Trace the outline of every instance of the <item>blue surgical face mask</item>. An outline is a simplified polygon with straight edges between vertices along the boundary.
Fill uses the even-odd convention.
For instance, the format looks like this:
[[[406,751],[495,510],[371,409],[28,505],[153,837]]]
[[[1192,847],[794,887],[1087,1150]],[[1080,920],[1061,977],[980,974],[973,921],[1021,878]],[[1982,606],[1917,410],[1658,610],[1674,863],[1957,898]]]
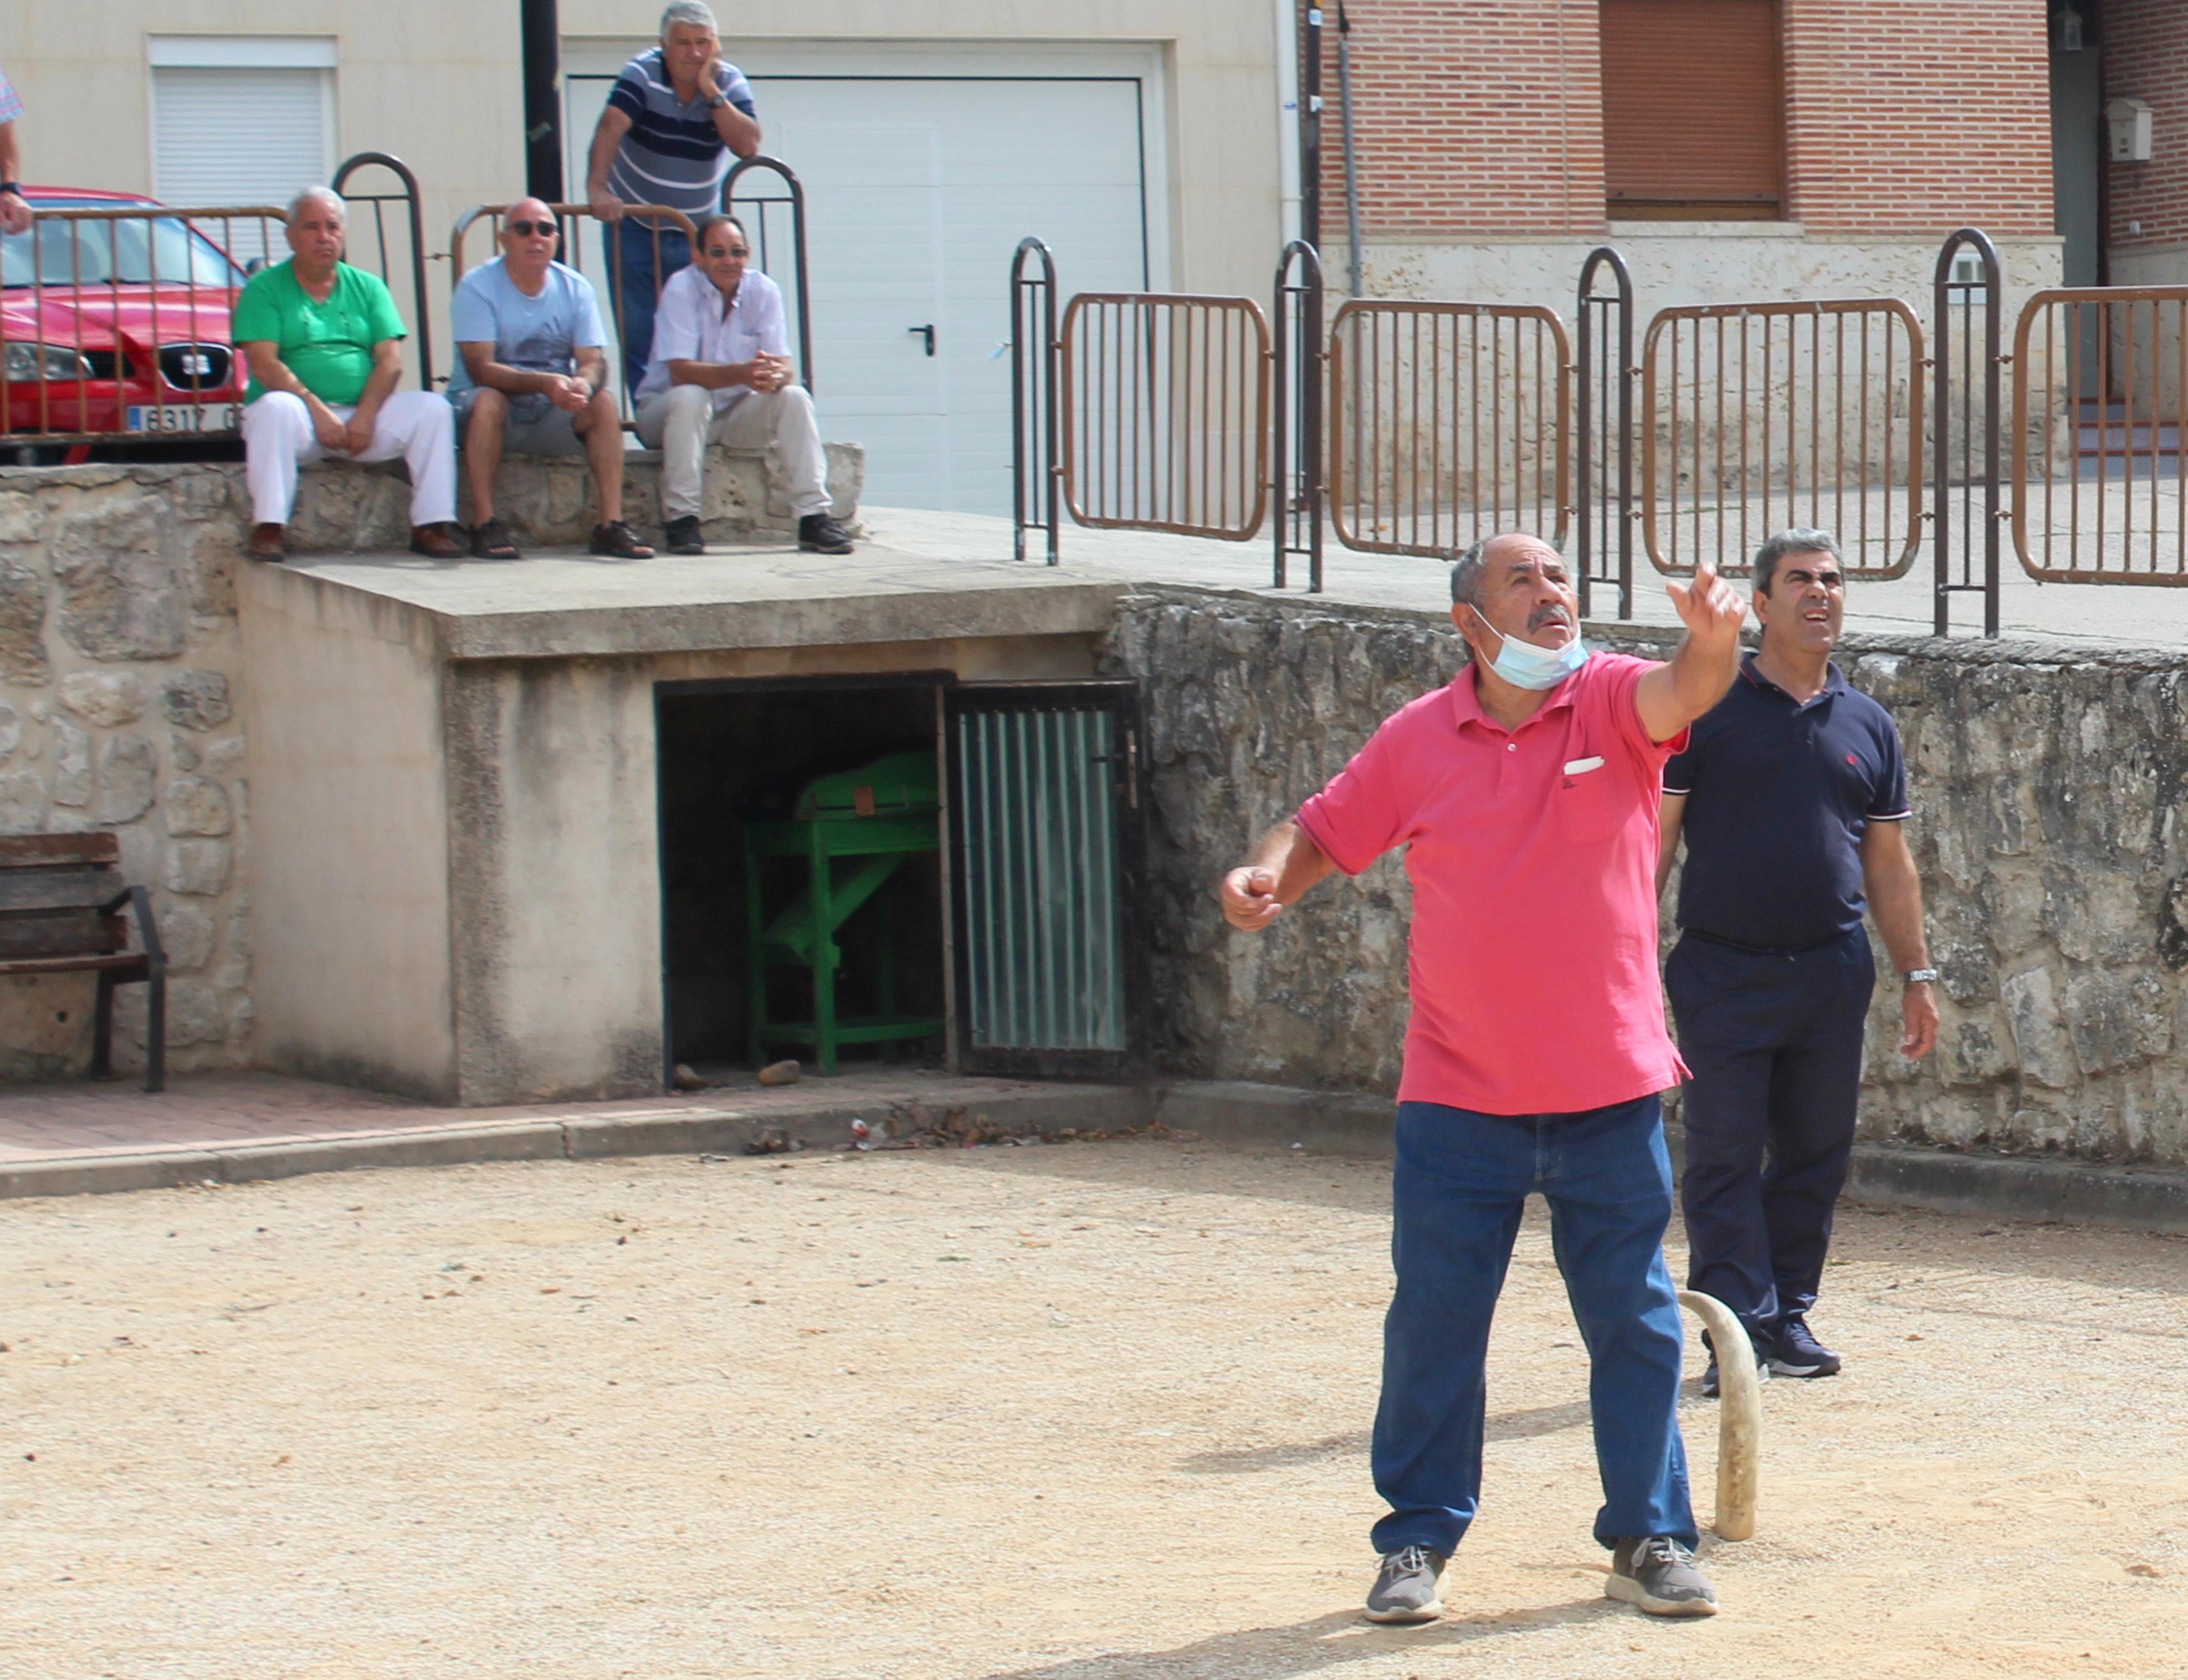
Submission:
[[[1500,678],[1517,687],[1532,691],[1553,689],[1585,664],[1589,656],[1578,635],[1562,647],[1550,650],[1499,632],[1503,646],[1490,667]]]

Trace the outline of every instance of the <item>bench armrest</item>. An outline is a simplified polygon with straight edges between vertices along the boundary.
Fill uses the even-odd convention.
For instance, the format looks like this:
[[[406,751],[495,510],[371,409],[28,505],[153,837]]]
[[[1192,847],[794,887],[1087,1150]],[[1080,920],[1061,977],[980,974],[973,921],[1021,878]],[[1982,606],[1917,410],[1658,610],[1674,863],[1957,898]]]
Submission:
[[[100,915],[110,915],[126,903],[130,905],[138,928],[144,954],[155,972],[164,971],[165,956],[149,907],[149,894],[144,887],[133,884],[100,907]]]

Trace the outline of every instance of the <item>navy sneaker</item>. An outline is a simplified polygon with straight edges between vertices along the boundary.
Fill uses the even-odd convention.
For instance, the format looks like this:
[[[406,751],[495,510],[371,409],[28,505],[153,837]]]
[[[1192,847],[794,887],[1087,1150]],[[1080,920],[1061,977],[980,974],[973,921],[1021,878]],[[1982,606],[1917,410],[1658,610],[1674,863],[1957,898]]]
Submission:
[[[1710,1351],[1710,1359],[1703,1378],[1702,1393],[1706,1398],[1721,1398],[1721,1381],[1717,1354],[1706,1332],[1702,1334],[1703,1346]],[[1758,1382],[1769,1381],[1773,1368],[1772,1361],[1759,1351],[1757,1356],[1757,1369]]]
[[[1421,1623],[1435,1620],[1443,1613],[1437,1587],[1447,1558],[1423,1547],[1411,1546],[1383,1557],[1380,1571],[1366,1602],[1365,1615],[1368,1621],[1387,1624]]]
[[[1779,1376],[1798,1378],[1825,1378],[1838,1374],[1841,1368],[1841,1357],[1817,1341],[1801,1315],[1787,1317],[1779,1328],[1775,1347],[1768,1365],[1771,1372]]]

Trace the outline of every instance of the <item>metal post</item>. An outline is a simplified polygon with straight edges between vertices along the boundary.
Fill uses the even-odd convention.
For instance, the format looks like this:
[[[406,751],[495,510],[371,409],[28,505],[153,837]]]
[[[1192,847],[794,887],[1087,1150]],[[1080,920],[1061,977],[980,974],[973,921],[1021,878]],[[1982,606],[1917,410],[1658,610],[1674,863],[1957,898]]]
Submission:
[[[1301,240],[1318,250],[1321,243],[1321,92],[1322,9],[1310,3],[1305,13],[1305,26],[1302,33],[1303,70],[1299,116],[1301,155]]]
[[[1621,254],[1607,245],[1591,251],[1582,267],[1577,293],[1578,336],[1576,429],[1579,443],[1576,479],[1577,550],[1582,617],[1592,612],[1592,583],[1614,579],[1596,575],[1611,533],[1600,527],[1600,481],[1611,454],[1616,459],[1618,617],[1627,618],[1633,612],[1632,536],[1633,517],[1632,449],[1633,367],[1632,352],[1634,302],[1630,273]],[[1599,444],[1610,441],[1609,428],[1598,419],[1597,398],[1610,393],[1616,377],[1616,450],[1603,450]],[[1607,353],[1596,318],[1615,312],[1616,339],[1608,368],[1603,365]],[[1616,293],[1603,297],[1594,295],[1599,273],[1607,267],[1616,284]]]
[[[1362,296],[1361,240],[1356,129],[1350,54],[1350,21],[1342,0],[1339,0],[1338,16],[1339,39],[1338,57],[1351,296]]]
[[[1303,240],[1286,245],[1276,276],[1273,327],[1275,357],[1272,423],[1272,498],[1275,516],[1273,587],[1286,588],[1288,556],[1302,552],[1309,557],[1309,593],[1322,589],[1322,421],[1324,384],[1323,279],[1317,252]],[[1298,282],[1290,278],[1294,262],[1301,272]],[[1288,401],[1296,391],[1295,409]]]
[[[1999,629],[2000,548],[2002,262],[1992,241],[1980,229],[1963,228],[1948,235],[1940,250],[1933,279],[1933,390],[1934,426],[1931,539],[1933,555],[1934,634],[1942,638],[1950,634],[1952,595],[1981,591],[1984,599],[1984,636],[1994,639]],[[1980,583],[1972,578],[1972,533],[1965,519],[1955,533],[1953,482],[1955,400],[1953,383],[1954,312],[1960,311],[1965,330],[1974,291],[1982,294],[1983,428],[1982,513],[1983,571]],[[1961,344],[1960,358],[1965,375],[1959,409],[1962,513],[1972,516],[1968,483],[1974,469],[1971,416],[1967,413],[1972,345]],[[1980,280],[1956,280],[1953,274],[1956,257],[1964,249],[1974,251],[1982,262]]]
[[[1029,527],[1046,527],[1046,562],[1052,567],[1059,564],[1059,521],[1057,496],[1058,408],[1057,383],[1058,349],[1056,330],[1056,271],[1052,252],[1038,237],[1022,240],[1013,255],[1010,276],[1012,440],[1013,548],[1015,560],[1026,559],[1025,533]],[[1040,404],[1039,464],[1029,463],[1032,424],[1028,411],[1028,368],[1038,369],[1034,377]],[[1025,341],[1029,326],[1038,321],[1038,360],[1029,360]],[[1040,273],[1029,279],[1024,273],[1029,257],[1038,258]]]
[[[794,291],[798,319],[798,368],[801,382],[811,395],[815,391],[809,257],[804,194],[802,182],[792,168],[779,159],[763,154],[741,159],[729,172],[723,183],[720,204],[725,213],[735,214],[735,194],[738,183],[747,172],[761,169],[774,173],[786,188],[784,197],[750,200],[759,207],[762,225],[757,239],[764,245],[764,219],[768,205],[787,202],[790,207],[796,276]]]
[[[559,91],[559,27],[557,0],[521,0],[521,30],[527,194],[550,205],[564,200],[565,180]]]

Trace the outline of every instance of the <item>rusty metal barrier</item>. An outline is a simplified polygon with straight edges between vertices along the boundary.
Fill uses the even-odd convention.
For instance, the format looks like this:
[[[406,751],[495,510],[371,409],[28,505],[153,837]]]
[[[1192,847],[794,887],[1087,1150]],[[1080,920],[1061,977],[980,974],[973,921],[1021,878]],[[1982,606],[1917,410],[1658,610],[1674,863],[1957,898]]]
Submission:
[[[1071,516],[1081,525],[1153,530],[1236,541],[1250,540],[1260,529],[1269,496],[1271,337],[1266,316],[1252,299],[1180,294],[1080,294],[1069,301],[1061,331],[1063,497]]]
[[[1355,300],[1343,304],[1332,324],[1329,352],[1329,495],[1338,538],[1349,548],[1366,551],[1441,556],[1496,531],[1525,527],[1562,546],[1571,513],[1569,435],[1572,365],[1567,329],[1555,311],[1536,306]]]
[[[1740,575],[1763,537],[1788,526],[1821,526],[1838,534],[1847,577],[1888,580],[1905,574],[1922,543],[1925,339],[1920,319],[1907,304],[1892,298],[1683,307],[1661,310],[1648,326],[1643,358],[1641,520],[1649,559],[1661,572],[1684,576],[1700,558]]]
[[[2188,386],[2188,286],[2046,290],[2034,294],[2022,308],[2015,336],[2011,427],[2011,524],[2016,552],[2027,573],[2039,580],[2176,586],[2188,583],[2188,431],[2181,409]]]
[[[230,323],[234,299],[248,277],[230,251],[239,245],[265,246],[285,226],[286,209],[271,206],[193,207],[76,202],[39,196],[30,228],[0,238],[0,441],[38,444],[236,435],[248,371],[234,349]]]
[[[461,281],[468,264],[467,240],[471,228],[483,220],[490,243],[498,242],[501,222],[510,206],[507,204],[477,206],[463,212],[454,224],[450,237],[451,290]],[[623,218],[648,228],[652,243],[657,296],[669,276],[659,261],[663,232],[680,232],[688,240],[693,237],[694,224],[678,210],[657,206],[625,206]],[[587,261],[585,228],[595,221],[589,204],[560,203],[548,206],[565,230],[556,259],[583,273]],[[615,337],[606,350],[612,378],[621,386],[622,341],[620,266],[613,260],[612,245],[604,229],[601,236],[601,255],[606,262],[611,314],[605,324]],[[620,406],[627,431],[634,412],[634,392],[620,389]]]

